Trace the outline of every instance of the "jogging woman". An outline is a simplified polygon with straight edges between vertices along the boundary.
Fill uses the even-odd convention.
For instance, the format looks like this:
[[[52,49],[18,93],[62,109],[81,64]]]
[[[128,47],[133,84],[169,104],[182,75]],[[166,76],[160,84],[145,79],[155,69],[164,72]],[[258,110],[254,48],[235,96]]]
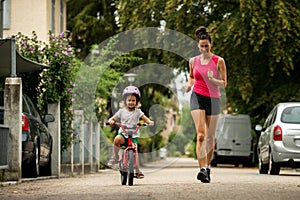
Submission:
[[[188,80],[188,84],[185,89],[187,93],[192,89],[190,104],[191,113],[195,126],[197,134],[196,153],[200,170],[197,175],[197,179],[204,183],[208,183],[211,181],[210,174],[210,163],[213,157],[214,152],[215,132],[218,118],[220,111],[220,87],[225,88],[227,84],[227,78],[225,60],[221,57],[211,53],[212,43],[210,35],[206,27],[201,26],[195,30],[195,35],[197,39],[200,55],[191,58],[189,62],[190,72]]]

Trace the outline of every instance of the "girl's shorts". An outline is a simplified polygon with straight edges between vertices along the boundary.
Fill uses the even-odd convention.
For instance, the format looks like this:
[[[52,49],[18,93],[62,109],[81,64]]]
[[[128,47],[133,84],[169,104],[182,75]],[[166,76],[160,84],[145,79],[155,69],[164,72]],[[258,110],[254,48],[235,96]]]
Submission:
[[[191,111],[196,110],[205,110],[207,115],[218,115],[220,112],[220,99],[218,98],[214,98],[203,96],[193,91],[191,95],[190,102],[190,107]]]
[[[128,142],[128,138],[126,138],[122,132],[118,132],[118,135],[121,135],[125,140],[125,144],[129,143]],[[134,137],[136,138],[132,138],[132,142],[136,144],[138,144],[138,137]]]

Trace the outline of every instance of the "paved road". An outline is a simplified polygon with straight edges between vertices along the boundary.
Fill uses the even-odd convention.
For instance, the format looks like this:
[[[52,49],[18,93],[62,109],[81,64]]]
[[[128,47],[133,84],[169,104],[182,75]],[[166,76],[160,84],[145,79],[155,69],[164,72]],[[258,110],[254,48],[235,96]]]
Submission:
[[[108,170],[101,171],[100,173],[68,178],[26,181],[19,184],[0,187],[0,200],[13,199],[34,199],[53,200],[60,199],[64,200],[87,199],[147,199],[170,199],[174,200],[179,199],[202,199],[206,200],[213,199],[277,199],[282,199],[295,200],[300,198],[300,173],[293,170],[282,170],[281,175],[279,176],[259,175],[256,168],[235,168],[232,166],[225,166],[217,167],[212,169],[212,182],[208,184],[203,184],[196,179],[196,175],[198,171],[197,162],[192,159],[186,159],[168,158],[167,160],[156,162],[149,164],[142,169],[145,174],[145,178],[141,180],[135,179],[134,186],[120,186],[120,177],[118,171]]]

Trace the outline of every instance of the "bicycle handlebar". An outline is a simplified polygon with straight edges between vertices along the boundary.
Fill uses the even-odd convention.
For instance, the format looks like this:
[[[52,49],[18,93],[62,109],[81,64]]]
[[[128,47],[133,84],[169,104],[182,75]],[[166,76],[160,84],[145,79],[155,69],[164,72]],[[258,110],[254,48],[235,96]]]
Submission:
[[[118,126],[124,126],[126,128],[134,128],[132,127],[127,127],[121,124],[121,123],[116,122],[111,126],[115,126],[113,125]],[[148,124],[144,122],[145,123],[137,123],[136,126],[148,126]],[[107,125],[110,125],[110,123],[108,122],[104,123]]]
[[[117,126],[121,128],[123,132],[123,133],[128,134],[128,132],[129,134],[128,130],[134,130],[129,133],[134,134],[137,133],[140,127],[142,126],[146,126],[149,124],[145,123],[141,124],[142,123],[137,123],[137,125],[132,127],[128,127],[121,124],[121,123],[116,122],[112,125],[110,126]],[[106,122],[106,125],[110,125],[110,123],[108,122]]]

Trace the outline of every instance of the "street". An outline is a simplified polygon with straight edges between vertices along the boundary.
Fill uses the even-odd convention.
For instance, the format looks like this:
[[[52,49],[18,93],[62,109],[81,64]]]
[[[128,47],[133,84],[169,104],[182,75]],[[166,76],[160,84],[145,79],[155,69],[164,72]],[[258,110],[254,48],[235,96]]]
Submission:
[[[120,182],[120,176],[119,172],[111,169],[102,171],[96,174],[91,174],[73,177],[62,178],[58,179],[54,178],[42,180],[26,181],[19,184],[13,184],[0,187],[0,200],[13,199],[44,199],[42,200],[55,199],[69,200],[78,199],[173,199],[171,200],[180,199],[286,199],[293,200],[299,199],[300,193],[300,172],[295,170],[282,170],[279,176],[262,175],[258,174],[257,168],[250,168],[236,167],[229,165],[225,165],[212,168],[212,182],[208,184],[202,183],[195,178],[198,172],[197,161],[190,158],[167,158],[166,160],[153,162],[141,168],[145,175],[145,178],[140,180],[134,179],[134,186],[122,186]]]

